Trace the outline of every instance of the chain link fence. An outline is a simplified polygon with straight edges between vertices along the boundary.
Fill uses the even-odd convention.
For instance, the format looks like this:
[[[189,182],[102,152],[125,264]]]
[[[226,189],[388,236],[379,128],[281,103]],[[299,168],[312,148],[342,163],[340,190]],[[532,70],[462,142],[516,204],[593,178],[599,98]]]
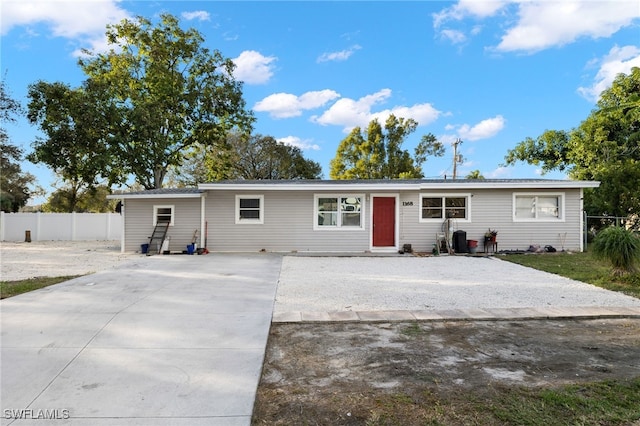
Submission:
[[[623,227],[626,229],[636,232],[640,232],[640,215],[636,214],[622,217],[616,216],[591,216],[584,213],[584,246],[586,250],[588,244],[591,243],[598,230],[611,226]]]

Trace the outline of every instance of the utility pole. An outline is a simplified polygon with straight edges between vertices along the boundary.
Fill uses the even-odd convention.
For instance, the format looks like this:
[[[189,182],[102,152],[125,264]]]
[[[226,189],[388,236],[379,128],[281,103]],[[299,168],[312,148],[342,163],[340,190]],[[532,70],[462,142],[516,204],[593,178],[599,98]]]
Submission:
[[[453,180],[455,180],[457,176],[457,164],[462,162],[461,161],[461,156],[458,155],[457,152],[458,145],[462,143],[462,142],[463,141],[458,138],[452,143],[454,151],[453,156]]]

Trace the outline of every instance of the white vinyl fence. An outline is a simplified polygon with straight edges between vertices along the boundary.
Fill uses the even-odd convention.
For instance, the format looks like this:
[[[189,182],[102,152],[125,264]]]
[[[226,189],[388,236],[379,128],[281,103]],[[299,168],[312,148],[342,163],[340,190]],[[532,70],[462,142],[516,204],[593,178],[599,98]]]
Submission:
[[[32,241],[44,241],[59,240],[75,241],[108,240],[120,240],[122,229],[122,216],[116,213],[11,213],[0,212],[0,241],[24,241],[28,230]]]

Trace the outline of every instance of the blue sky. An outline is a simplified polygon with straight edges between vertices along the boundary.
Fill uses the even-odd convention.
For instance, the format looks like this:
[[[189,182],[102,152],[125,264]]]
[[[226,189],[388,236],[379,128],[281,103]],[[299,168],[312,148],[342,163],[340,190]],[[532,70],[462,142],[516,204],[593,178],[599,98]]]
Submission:
[[[423,168],[426,178],[452,176],[452,142],[460,137],[464,163],[458,166],[459,177],[477,168],[486,178],[524,178],[541,176],[534,166],[499,167],[507,151],[526,138],[539,136],[545,129],[568,130],[579,125],[594,109],[599,93],[610,85],[615,75],[640,65],[640,7],[637,0],[577,1],[435,1],[385,2],[179,1],[57,1],[1,0],[1,68],[12,96],[26,105],[27,86],[39,80],[61,81],[77,87],[85,77],[76,64],[81,47],[103,51],[105,25],[140,15],[154,20],[164,11],[179,17],[183,27],[196,27],[205,36],[205,45],[235,60],[237,79],[244,81],[244,98],[257,117],[254,131],[303,148],[305,156],[320,163],[328,179],[330,163],[339,143],[354,126],[365,127],[374,117],[383,121],[389,113],[416,120],[420,125],[404,146],[412,150],[423,134],[432,133],[448,147],[446,157],[428,160]],[[12,142],[28,151],[38,132],[23,119],[16,125],[7,126]],[[45,167],[24,163],[23,168],[37,176],[41,186],[50,191],[56,177]],[[563,178],[563,174],[553,173],[544,177]]]

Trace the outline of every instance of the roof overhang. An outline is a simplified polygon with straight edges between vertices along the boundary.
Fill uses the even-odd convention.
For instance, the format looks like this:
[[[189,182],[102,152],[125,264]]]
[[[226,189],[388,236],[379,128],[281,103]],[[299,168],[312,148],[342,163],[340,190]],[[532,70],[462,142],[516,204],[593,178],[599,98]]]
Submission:
[[[174,199],[199,198],[206,197],[206,193],[203,191],[196,193],[134,193],[112,194],[107,196],[107,199]]]
[[[445,185],[431,184],[422,184],[419,189],[557,189],[590,188],[596,188],[600,186],[600,181],[577,181],[565,180],[561,181],[555,180],[549,181],[534,181],[530,182],[526,181],[512,181],[484,183],[478,182],[463,182]]]
[[[450,181],[444,182],[412,181],[404,182],[398,181],[370,182],[364,181],[355,182],[325,181],[313,182],[275,183],[266,181],[256,182],[212,183],[199,184],[198,188],[202,190],[247,191],[340,191],[348,190],[359,191],[402,190],[460,190],[483,189],[548,189],[597,188],[601,183],[596,181],[550,180],[508,180],[500,181],[496,180],[488,181]]]
[[[199,184],[198,188],[180,189],[161,189],[108,195],[106,199],[115,199],[119,200],[134,199],[196,199],[206,197],[207,190],[236,191],[329,191],[338,192],[351,191],[355,192],[372,191],[412,191],[473,190],[510,189],[547,190],[593,188],[598,188],[601,182],[595,181],[524,179],[495,179],[491,180],[388,180],[362,180],[344,181],[336,180],[276,181],[229,181]]]

